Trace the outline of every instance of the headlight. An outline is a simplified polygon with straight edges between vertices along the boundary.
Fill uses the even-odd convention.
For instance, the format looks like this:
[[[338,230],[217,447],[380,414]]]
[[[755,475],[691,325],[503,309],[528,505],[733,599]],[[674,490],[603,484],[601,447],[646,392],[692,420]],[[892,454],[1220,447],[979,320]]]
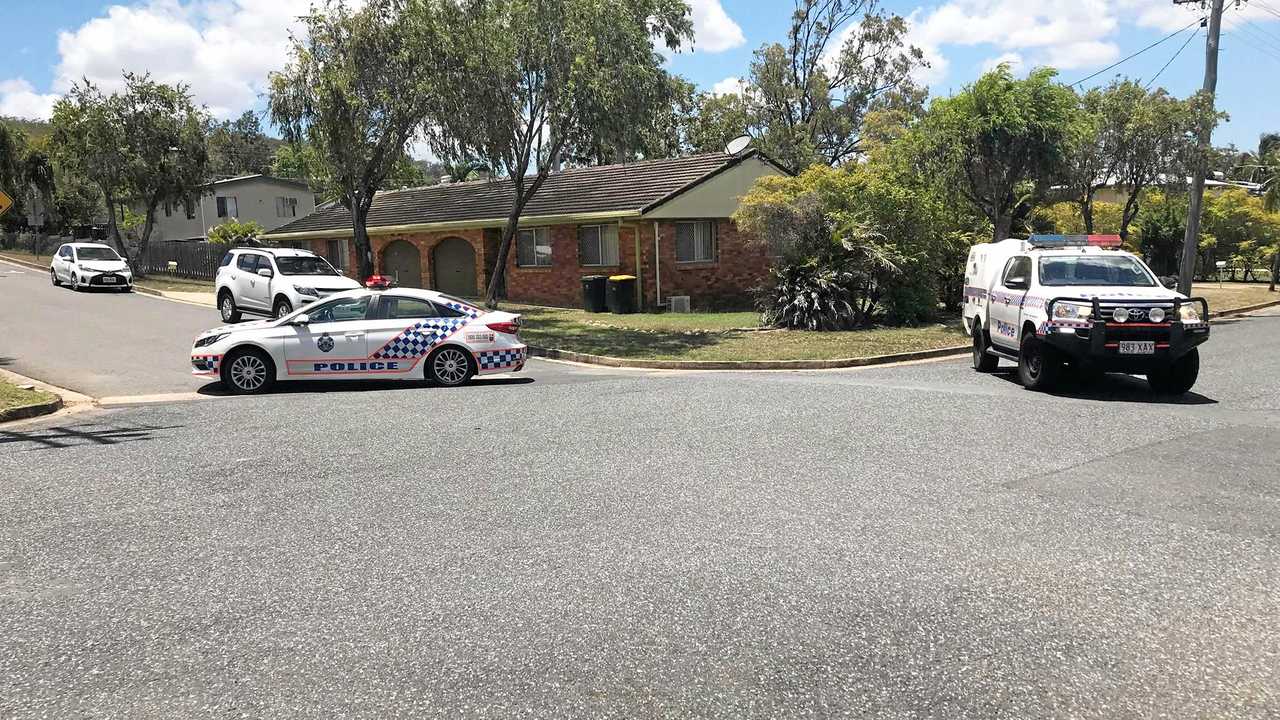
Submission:
[[[1156,307],[1150,310],[1148,314],[1149,320],[1153,323],[1160,323],[1164,322],[1166,315],[1165,311],[1162,308]]]
[[[313,297],[318,297],[318,292],[313,288],[294,285],[294,290],[300,294]]]
[[[1182,322],[1191,322],[1193,323],[1201,321],[1198,304],[1181,304],[1179,307],[1179,317]]]
[[[205,347],[214,344],[228,336],[230,333],[221,333],[219,334],[213,335],[198,339],[193,346],[196,348]]]
[[[1068,303],[1056,303],[1053,309],[1053,315],[1055,319],[1070,320],[1087,320],[1091,314],[1091,307],[1083,305]]]

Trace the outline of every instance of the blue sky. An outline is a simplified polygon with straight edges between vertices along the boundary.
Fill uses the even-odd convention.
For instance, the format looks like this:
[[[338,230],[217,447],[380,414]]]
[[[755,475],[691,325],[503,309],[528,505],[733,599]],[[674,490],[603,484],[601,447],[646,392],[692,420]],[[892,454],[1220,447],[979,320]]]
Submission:
[[[266,73],[281,64],[292,19],[306,8],[308,0],[156,0],[105,2],[98,0],[5,0],[0,46],[9,49],[0,68],[0,114],[40,117],[71,81],[87,75],[109,88],[121,69],[149,70],[161,80],[189,82],[198,98],[217,116],[233,116],[246,108],[261,109]],[[1064,81],[1077,81],[1193,22],[1200,13],[1197,5],[1175,7],[1170,0],[957,0],[936,2],[885,0],[885,7],[911,21],[911,41],[925,49],[933,64],[920,78],[939,96],[958,89],[999,60],[1011,61],[1020,73],[1043,63],[1059,67]],[[1261,131],[1280,129],[1280,0],[1251,0],[1227,12],[1220,65],[1219,106],[1232,116],[1215,134],[1215,142],[1253,148]],[[699,37],[693,49],[672,57],[669,67],[706,89],[730,87],[733,78],[746,75],[753,51],[764,43],[783,39],[791,10],[791,0],[690,0]],[[1196,33],[1156,81],[1181,97],[1201,87],[1205,33],[1194,27],[1087,83],[1104,83],[1118,73],[1149,80]]]

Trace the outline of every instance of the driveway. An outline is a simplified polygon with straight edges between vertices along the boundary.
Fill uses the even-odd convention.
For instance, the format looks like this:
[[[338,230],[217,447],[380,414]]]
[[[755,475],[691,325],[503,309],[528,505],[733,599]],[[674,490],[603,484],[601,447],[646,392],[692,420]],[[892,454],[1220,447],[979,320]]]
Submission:
[[[1172,402],[1151,397],[1142,381],[1123,377],[1052,396],[1025,392],[1007,375],[976,375],[963,360],[851,371],[784,373],[605,374],[586,382],[547,382],[542,363],[514,382],[450,389],[295,391],[270,396],[120,408],[39,422],[0,433],[0,711],[4,717],[492,717],[1275,718],[1280,711],[1280,404],[1280,315],[1215,326],[1197,394]]]

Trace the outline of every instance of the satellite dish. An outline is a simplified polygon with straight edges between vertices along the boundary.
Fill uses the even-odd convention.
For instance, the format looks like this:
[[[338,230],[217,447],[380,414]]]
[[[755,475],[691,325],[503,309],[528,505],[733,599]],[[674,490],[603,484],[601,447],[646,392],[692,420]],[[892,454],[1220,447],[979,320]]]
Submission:
[[[747,135],[742,135],[731,140],[725,147],[725,152],[732,155],[737,155],[750,146],[752,142],[751,136]]]

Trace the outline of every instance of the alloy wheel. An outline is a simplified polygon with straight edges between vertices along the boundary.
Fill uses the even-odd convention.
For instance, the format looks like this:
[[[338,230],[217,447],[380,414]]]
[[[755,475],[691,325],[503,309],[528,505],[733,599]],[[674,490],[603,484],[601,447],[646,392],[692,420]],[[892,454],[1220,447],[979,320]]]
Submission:
[[[220,308],[223,320],[226,322],[230,322],[234,307],[233,301],[230,295],[224,295],[222,299]]]
[[[433,374],[438,381],[446,385],[456,385],[462,383],[467,377],[469,370],[469,366],[467,358],[462,351],[456,348],[446,348],[437,353],[433,361]]]
[[[267,370],[266,365],[261,358],[253,354],[246,354],[238,357],[233,361],[230,372],[231,381],[240,389],[251,392],[261,388],[266,380]]]

